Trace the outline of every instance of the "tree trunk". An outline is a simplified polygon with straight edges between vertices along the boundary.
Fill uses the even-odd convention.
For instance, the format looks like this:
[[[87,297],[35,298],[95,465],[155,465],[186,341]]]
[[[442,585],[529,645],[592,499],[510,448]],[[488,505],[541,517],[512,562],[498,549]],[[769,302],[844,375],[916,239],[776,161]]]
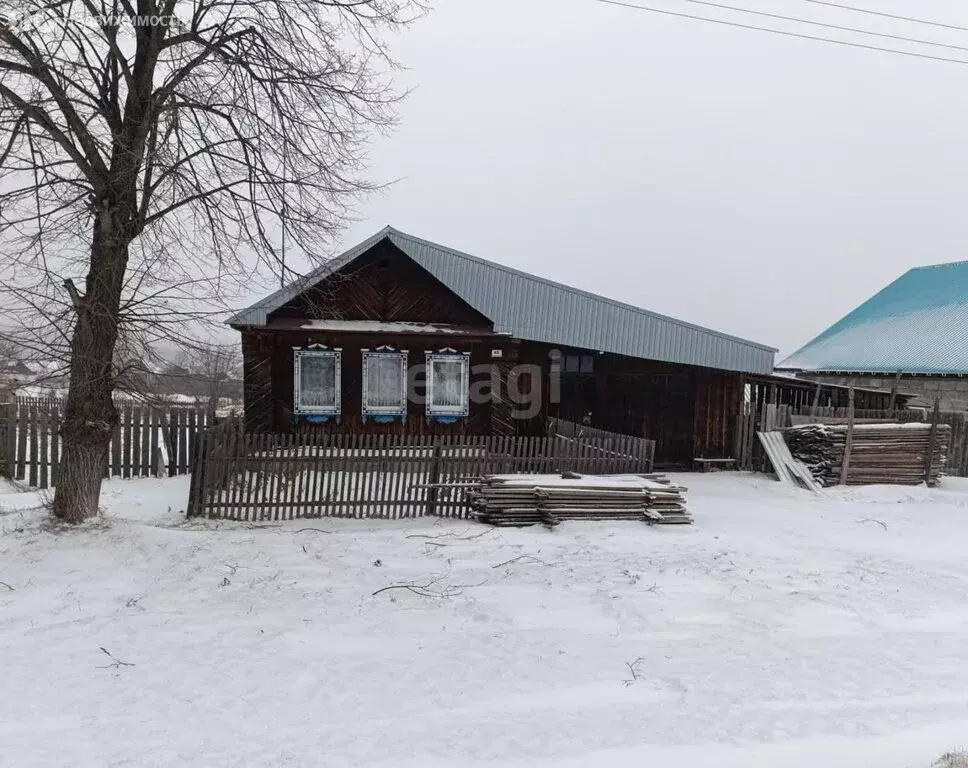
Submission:
[[[77,317],[71,344],[70,381],[61,433],[63,446],[53,503],[53,513],[58,518],[71,523],[78,523],[97,515],[100,489],[107,465],[108,449],[118,416],[113,400],[113,359],[118,333],[118,322],[124,273],[126,268],[130,238],[120,232],[116,222],[125,220],[116,209],[102,209],[95,216],[91,263],[84,296],[79,296],[70,281],[65,284],[71,295]]]

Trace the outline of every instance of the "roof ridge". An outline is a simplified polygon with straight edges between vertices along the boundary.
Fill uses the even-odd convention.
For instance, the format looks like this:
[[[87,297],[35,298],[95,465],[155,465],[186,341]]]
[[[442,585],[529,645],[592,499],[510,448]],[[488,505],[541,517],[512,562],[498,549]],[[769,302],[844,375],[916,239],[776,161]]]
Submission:
[[[907,272],[912,272],[942,268],[964,265],[968,265],[968,259],[956,261],[939,263],[935,264],[925,265],[910,268]]]

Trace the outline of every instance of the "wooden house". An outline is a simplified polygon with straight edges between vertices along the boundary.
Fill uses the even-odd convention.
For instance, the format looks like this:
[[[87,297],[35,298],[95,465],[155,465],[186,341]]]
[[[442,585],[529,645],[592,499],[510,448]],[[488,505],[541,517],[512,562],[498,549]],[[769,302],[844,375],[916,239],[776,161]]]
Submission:
[[[744,396],[744,374],[770,374],[775,352],[773,348],[700,327],[527,274],[387,228],[328,263],[228,320],[242,335],[246,429],[260,431],[319,429],[333,432],[415,434],[544,435],[550,416],[657,441],[656,462],[662,465],[689,465],[694,457],[731,457],[737,413]]]

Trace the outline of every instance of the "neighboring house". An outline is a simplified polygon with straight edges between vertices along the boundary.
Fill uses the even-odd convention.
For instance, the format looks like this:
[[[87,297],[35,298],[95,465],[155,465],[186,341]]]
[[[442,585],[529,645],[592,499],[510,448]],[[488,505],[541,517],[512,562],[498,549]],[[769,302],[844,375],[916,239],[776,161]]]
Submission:
[[[12,389],[29,379],[32,375],[30,368],[22,360],[12,357],[0,359],[0,388],[5,389]]]
[[[21,396],[44,398],[58,396],[67,383],[67,378],[61,365],[57,362],[8,358],[0,362],[0,390]]]
[[[260,431],[289,431],[310,424],[332,432],[417,434],[544,435],[549,416],[657,440],[657,463],[688,465],[695,456],[731,457],[737,415],[744,396],[744,373],[770,374],[776,349],[657,314],[508,268],[387,228],[313,272],[236,315],[227,322],[242,333],[246,429]]]
[[[849,384],[888,391],[898,388],[912,395],[908,405],[930,407],[939,396],[942,410],[968,410],[968,261],[912,269],[855,309],[778,365],[779,370],[795,372],[799,377],[831,383]]]
[[[215,375],[202,371],[188,371],[174,367],[168,370],[132,377],[131,390],[148,400],[156,399],[165,402],[206,406],[212,401],[242,402],[242,382],[237,373]]]

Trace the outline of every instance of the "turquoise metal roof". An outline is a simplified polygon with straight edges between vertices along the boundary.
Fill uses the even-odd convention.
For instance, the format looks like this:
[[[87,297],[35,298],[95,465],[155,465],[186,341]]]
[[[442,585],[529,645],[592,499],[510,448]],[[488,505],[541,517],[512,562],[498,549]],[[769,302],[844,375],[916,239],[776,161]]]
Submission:
[[[778,365],[780,369],[810,371],[868,372],[896,372],[928,374],[968,374],[968,261],[911,269]]]
[[[387,227],[323,266],[230,318],[227,323],[236,327],[257,327],[266,325],[270,314],[328,275],[346,266],[385,238],[493,323],[495,331],[530,340],[663,361],[754,373],[770,373],[776,349],[668,317],[490,262]]]

